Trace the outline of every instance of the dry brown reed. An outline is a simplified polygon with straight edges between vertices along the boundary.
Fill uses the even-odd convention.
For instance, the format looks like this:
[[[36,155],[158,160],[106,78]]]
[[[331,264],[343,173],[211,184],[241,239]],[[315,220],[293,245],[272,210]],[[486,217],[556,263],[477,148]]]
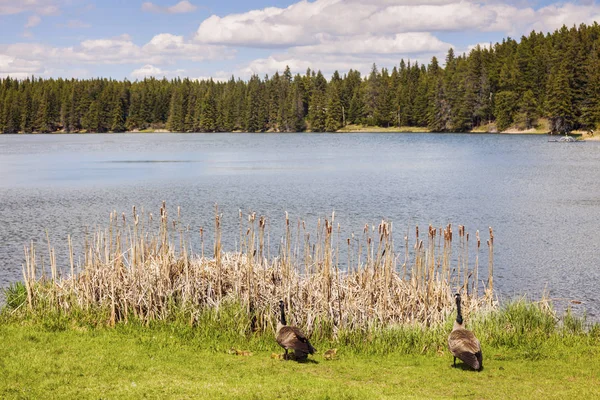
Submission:
[[[477,253],[474,266],[468,266],[468,235],[460,225],[458,255],[453,259],[453,226],[436,228],[430,226],[426,238],[421,238],[417,226],[413,245],[407,233],[400,254],[394,248],[392,222],[382,221],[377,225],[365,225],[361,235],[352,235],[345,240],[347,260],[343,266],[340,261],[340,227],[334,229],[335,215],[318,221],[315,235],[308,232],[304,221],[298,220],[296,237],[287,212],[278,254],[270,258],[265,243],[267,218],[253,213],[244,218],[240,210],[240,242],[237,251],[224,252],[222,248],[221,214],[215,205],[213,254],[209,257],[204,255],[204,230],[200,227],[201,255],[188,250],[190,229],[181,225],[179,212],[176,220],[170,221],[166,205],[162,202],[159,229],[151,229],[153,214],[139,215],[135,207],[130,218],[111,213],[109,227],[98,231],[85,243],[82,261],[75,266],[72,241],[68,236],[69,266],[65,269],[57,268],[54,250],[49,244],[50,276],[37,264],[38,256],[33,245],[26,247],[23,271],[29,309],[34,310],[42,305],[67,313],[73,310],[104,310],[109,317],[106,323],[111,325],[134,318],[146,322],[173,319],[175,314],[184,316],[194,325],[203,309],[216,309],[229,302],[243,304],[254,329],[265,331],[273,328],[278,300],[285,299],[290,311],[290,320],[311,333],[325,327],[334,335],[340,329],[349,330],[398,325],[433,325],[443,323],[454,309],[453,292],[463,292],[465,314],[493,304],[493,233],[490,227],[488,283],[478,282],[480,238],[477,231]],[[478,286],[484,286],[483,295],[479,296]]]

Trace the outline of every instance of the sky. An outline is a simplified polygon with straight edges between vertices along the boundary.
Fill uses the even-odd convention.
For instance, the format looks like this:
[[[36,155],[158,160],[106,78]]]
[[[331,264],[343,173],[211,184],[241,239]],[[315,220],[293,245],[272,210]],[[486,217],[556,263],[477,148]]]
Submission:
[[[329,76],[336,70],[343,74],[351,68],[368,74],[373,64],[388,68],[398,65],[401,59],[427,64],[434,55],[442,61],[450,47],[458,54],[466,53],[478,44],[487,46],[509,36],[516,39],[533,31],[551,32],[565,24],[569,26],[600,21],[600,5],[593,0],[563,1],[542,0],[486,1],[452,0],[235,0],[152,0],[0,0],[0,77],[24,78],[30,76],[76,78],[102,77],[134,80],[152,76],[158,77],[225,80],[232,76],[247,79],[255,73],[262,77],[290,67],[293,73],[304,73],[308,67]]]

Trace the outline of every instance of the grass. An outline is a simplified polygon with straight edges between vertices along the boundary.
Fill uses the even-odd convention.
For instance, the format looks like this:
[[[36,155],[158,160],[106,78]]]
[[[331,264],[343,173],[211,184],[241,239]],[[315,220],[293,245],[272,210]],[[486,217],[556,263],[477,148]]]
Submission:
[[[334,229],[334,217],[318,221],[316,234],[307,232],[303,220],[294,228],[286,214],[284,235],[277,255],[268,259],[264,241],[268,221],[262,217],[240,215],[238,251],[224,252],[221,243],[221,216],[215,208],[215,226],[211,257],[205,256],[203,230],[201,255],[188,254],[186,240],[189,230],[177,219],[170,219],[164,203],[157,224],[152,225],[152,215],[138,214],[134,206],[132,216],[112,214],[108,228],[86,239],[81,265],[75,266],[72,241],[68,239],[70,266],[58,267],[54,249],[48,244],[49,262],[42,262],[34,247],[27,248],[22,283],[12,284],[5,292],[6,303],[0,313],[0,398],[452,398],[588,398],[600,396],[600,325],[590,325],[569,313],[559,320],[548,303],[513,302],[498,309],[493,293],[493,232],[490,227],[486,256],[478,231],[472,240],[461,224],[455,232],[451,225],[414,232],[414,243],[406,233],[399,252],[395,249],[391,223],[383,221],[377,226],[365,225],[362,237],[348,238],[347,272],[339,264],[339,231]],[[482,343],[485,369],[480,373],[452,367],[446,343],[454,318],[452,293],[462,291],[467,323]],[[302,327],[320,352],[304,364],[271,357],[282,351],[273,340],[277,300],[286,299],[292,323]],[[335,360],[324,359],[326,349],[339,349]],[[483,284],[478,277],[480,267],[487,268],[487,283]],[[233,355],[249,351],[249,356]]]
[[[484,354],[484,370],[480,372],[451,367],[452,358],[444,346],[451,322],[438,329],[387,329],[362,336],[362,346],[343,337],[336,341],[320,340],[314,344],[320,352],[304,364],[271,358],[273,352],[281,353],[271,334],[240,334],[231,328],[236,313],[234,305],[213,320],[208,318],[195,328],[176,322],[145,325],[132,322],[117,324],[114,328],[92,327],[73,320],[63,323],[50,323],[58,317],[50,315],[36,321],[17,318],[5,309],[0,320],[0,398],[240,398],[246,399],[305,398],[359,399],[366,398],[537,398],[541,399],[594,398],[600,395],[600,327],[585,329],[583,322],[571,316],[571,323],[559,323],[548,310],[532,303],[518,302],[475,319],[471,325],[481,341]],[[338,347],[337,357],[330,361],[323,359],[325,349]],[[232,355],[227,350],[232,347],[251,351],[251,356]]]

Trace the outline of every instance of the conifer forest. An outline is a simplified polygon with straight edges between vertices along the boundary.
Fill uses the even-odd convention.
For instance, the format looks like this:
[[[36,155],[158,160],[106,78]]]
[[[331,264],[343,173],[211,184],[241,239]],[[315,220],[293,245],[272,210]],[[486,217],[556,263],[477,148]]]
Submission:
[[[147,78],[141,81],[117,80],[102,78],[93,79],[31,78],[18,81],[9,77],[0,80],[0,133],[35,132],[120,132],[150,129],[164,129],[175,132],[226,132],[237,131],[260,132],[335,131],[349,124],[389,127],[394,126],[424,127],[437,132],[464,132],[493,123],[499,132],[513,126],[523,129],[532,128],[541,117],[547,119],[552,132],[562,133],[577,129],[593,130],[600,122],[600,24],[565,27],[550,33],[533,32],[516,40],[509,38],[490,46],[476,46],[467,54],[456,54],[451,48],[443,61],[433,57],[427,65],[403,60],[391,69],[374,65],[367,77],[352,69],[343,75],[335,71],[329,80],[319,71],[309,70],[294,75],[290,69],[262,77],[255,75],[246,81],[232,77],[227,81]]]

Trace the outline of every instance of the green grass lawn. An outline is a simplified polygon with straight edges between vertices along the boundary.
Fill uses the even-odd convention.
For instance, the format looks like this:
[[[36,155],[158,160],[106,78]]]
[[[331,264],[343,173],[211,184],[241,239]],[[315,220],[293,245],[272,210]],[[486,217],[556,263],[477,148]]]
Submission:
[[[501,346],[494,348],[482,343],[484,355],[484,371],[478,372],[451,367],[452,358],[446,349],[428,352],[424,355],[395,353],[380,356],[346,352],[340,346],[337,359],[329,361],[322,356],[328,344],[315,343],[320,352],[308,363],[271,359],[272,351],[282,352],[273,341],[253,341],[244,350],[254,351],[250,357],[227,354],[228,344],[215,345],[214,341],[206,344],[198,338],[189,339],[168,329],[128,327],[89,329],[76,328],[54,331],[39,324],[8,322],[0,326],[0,399],[43,398],[97,399],[178,398],[240,398],[247,399],[308,398],[355,399],[400,398],[473,398],[496,399],[532,398],[547,399],[583,399],[600,398],[600,347],[596,341],[572,340],[559,345],[540,343],[545,349],[533,357],[521,349]]]

